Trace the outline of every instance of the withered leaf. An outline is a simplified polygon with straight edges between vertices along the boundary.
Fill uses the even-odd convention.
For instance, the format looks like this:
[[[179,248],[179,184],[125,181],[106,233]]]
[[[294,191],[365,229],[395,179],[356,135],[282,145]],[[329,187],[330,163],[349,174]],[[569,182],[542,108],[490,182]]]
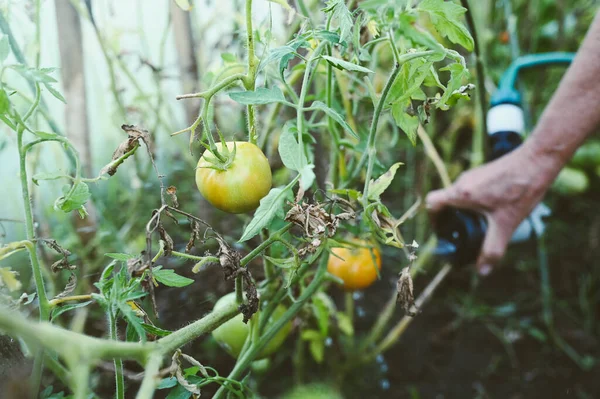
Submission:
[[[180,206],[179,205],[176,193],[177,193],[177,189],[175,186],[171,185],[166,190],[166,192],[170,197],[174,208],[178,208]]]
[[[161,239],[164,243],[163,250],[164,248],[164,256],[166,257],[170,256],[174,248],[174,242],[170,235],[167,233],[162,224],[162,223],[159,222],[157,226],[157,230]]]
[[[69,295],[73,292],[76,287],[77,281],[76,275],[72,272],[67,283],[63,291],[54,297],[57,298],[61,298],[65,297]]]
[[[413,287],[413,283],[412,278],[410,272],[410,267],[405,267],[400,274],[400,276],[397,282],[397,302],[400,303],[406,314],[412,317],[416,315],[416,312],[412,310],[415,306],[414,297]]]

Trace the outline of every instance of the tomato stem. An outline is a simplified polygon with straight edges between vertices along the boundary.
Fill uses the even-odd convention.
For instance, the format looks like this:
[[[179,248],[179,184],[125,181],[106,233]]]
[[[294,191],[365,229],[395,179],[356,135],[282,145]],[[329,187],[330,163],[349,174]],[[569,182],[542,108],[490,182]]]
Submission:
[[[244,80],[244,85],[246,90],[253,91],[255,90],[255,85],[257,70],[257,59],[255,55],[252,18],[252,0],[246,0],[245,12],[246,14],[247,45],[248,73]],[[257,144],[256,122],[254,106],[250,104],[247,107],[248,141],[253,144]]]
[[[368,204],[368,192],[373,169],[374,162],[377,150],[376,149],[376,136],[379,119],[385,103],[385,101],[394,82],[400,71],[402,65],[410,60],[428,55],[433,54],[434,50],[430,50],[424,51],[404,54],[400,56],[394,68],[387,81],[380,98],[376,106],[368,136],[366,156],[367,156],[367,169],[362,199],[364,208],[366,208]]]
[[[239,358],[230,374],[227,378],[230,380],[238,380],[254,359],[267,344],[277,333],[283,327],[301,310],[304,305],[314,294],[319,288],[323,282],[327,271],[327,257],[322,257],[316,274],[311,282],[308,286],[302,293],[298,299],[261,337],[257,342],[252,342],[251,346],[247,352]],[[226,386],[222,385],[213,398],[216,399],[222,398],[226,393]]]
[[[297,111],[297,121],[298,137],[298,141],[300,148],[304,151],[303,141],[304,119],[304,105],[307,92],[309,84],[308,84],[311,73],[311,68],[314,61],[319,59],[319,57],[323,48],[326,44],[326,41],[322,41],[313,52],[310,57],[306,64],[302,84],[301,90],[298,102]]]

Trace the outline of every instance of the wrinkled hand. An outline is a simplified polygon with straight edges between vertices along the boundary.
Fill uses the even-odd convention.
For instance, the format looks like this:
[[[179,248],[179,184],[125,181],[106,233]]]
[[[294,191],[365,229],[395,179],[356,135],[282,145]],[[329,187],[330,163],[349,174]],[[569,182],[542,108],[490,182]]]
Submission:
[[[554,168],[547,165],[526,146],[523,145],[512,152],[490,163],[463,173],[451,187],[430,192],[426,198],[426,205],[434,219],[436,213],[448,206],[475,210],[485,215],[488,222],[488,228],[481,252],[477,260],[476,266],[480,274],[487,275],[503,256],[514,231],[524,218],[528,216],[542,198],[555,176]]]

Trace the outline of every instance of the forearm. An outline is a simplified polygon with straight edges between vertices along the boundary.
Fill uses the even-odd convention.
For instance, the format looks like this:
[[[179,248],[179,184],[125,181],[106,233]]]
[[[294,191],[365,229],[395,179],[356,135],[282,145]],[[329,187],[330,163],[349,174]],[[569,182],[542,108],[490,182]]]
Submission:
[[[524,149],[530,152],[545,172],[543,177],[551,181],[583,142],[600,124],[600,12],[595,18],[572,64],[566,73],[553,97],[544,112],[531,136],[524,145]]]

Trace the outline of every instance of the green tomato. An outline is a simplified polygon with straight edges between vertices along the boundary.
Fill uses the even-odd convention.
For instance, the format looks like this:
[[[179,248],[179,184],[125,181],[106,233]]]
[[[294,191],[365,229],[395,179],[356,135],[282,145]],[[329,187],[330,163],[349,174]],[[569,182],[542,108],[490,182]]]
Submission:
[[[594,140],[586,143],[579,148],[574,155],[570,162],[570,164],[576,167],[581,168],[593,168],[600,165],[600,141]]]
[[[236,151],[235,158],[227,170],[217,170],[210,168],[211,164],[205,157],[213,155],[206,152],[200,159],[196,171],[196,184],[203,197],[214,206],[223,211],[236,214],[249,212],[257,208],[261,199],[269,193],[272,183],[272,175],[268,160],[257,146],[248,142],[235,142]],[[234,148],[234,142],[227,142],[227,147],[231,152]],[[217,150],[222,151],[223,143],[216,143]]]
[[[212,334],[216,341],[229,353],[234,357],[238,357],[249,334],[250,325],[243,322],[243,315],[239,314],[223,324],[213,331]],[[283,326],[259,354],[256,358],[256,360],[265,358],[277,351],[283,343],[291,331],[292,325],[291,321]],[[279,304],[273,312],[266,325],[265,330],[267,330],[283,316],[287,309],[284,305]],[[231,293],[224,296],[217,301],[214,307],[215,312],[235,302],[235,293]]]
[[[552,190],[567,196],[577,195],[587,191],[589,184],[589,180],[587,176],[583,171],[565,166],[561,171],[552,185]]]

